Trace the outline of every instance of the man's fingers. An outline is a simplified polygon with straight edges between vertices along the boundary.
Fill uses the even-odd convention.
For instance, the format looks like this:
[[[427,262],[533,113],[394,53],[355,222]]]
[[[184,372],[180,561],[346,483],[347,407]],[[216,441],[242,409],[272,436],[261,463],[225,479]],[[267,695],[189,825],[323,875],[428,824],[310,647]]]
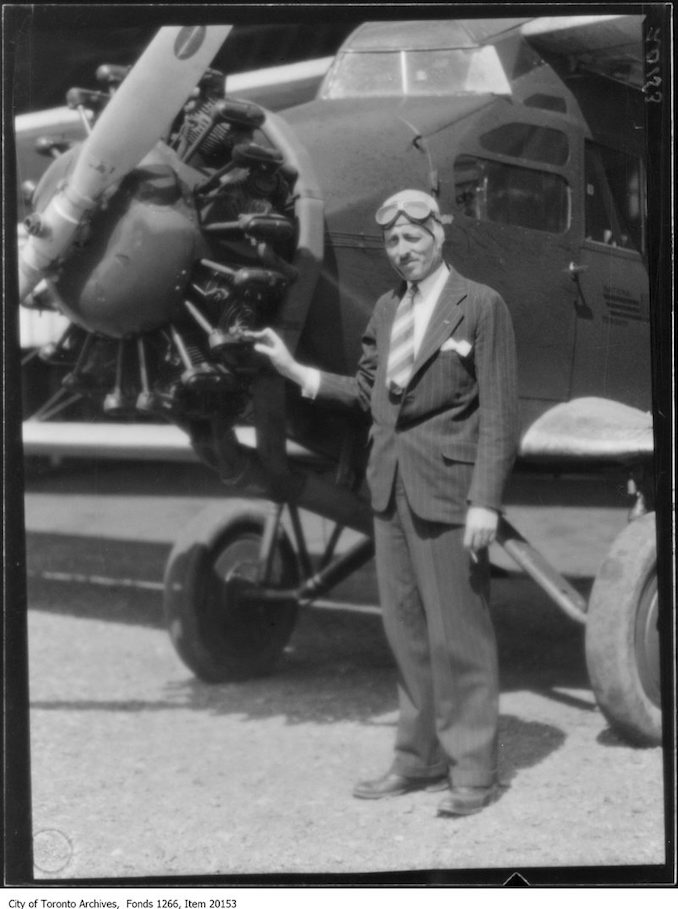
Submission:
[[[497,517],[494,511],[481,507],[471,507],[468,512],[464,538],[464,546],[472,552],[478,552],[490,546],[496,537]]]
[[[468,527],[465,532],[463,544],[466,549],[473,552],[477,552],[491,545],[494,541],[495,537],[495,533],[491,530],[472,528]]]
[[[248,339],[257,340],[267,340],[272,344],[277,337],[271,328],[267,327],[258,331],[248,330],[242,332],[242,336]]]
[[[266,354],[270,356],[276,351],[280,351],[282,344],[279,338],[272,330],[267,328],[259,332],[252,332],[248,334],[249,339],[255,340],[254,347],[255,351]]]
[[[482,528],[479,528],[474,514],[469,513],[465,527],[464,542],[464,546],[468,549],[474,551],[481,547],[481,541],[480,536]]]

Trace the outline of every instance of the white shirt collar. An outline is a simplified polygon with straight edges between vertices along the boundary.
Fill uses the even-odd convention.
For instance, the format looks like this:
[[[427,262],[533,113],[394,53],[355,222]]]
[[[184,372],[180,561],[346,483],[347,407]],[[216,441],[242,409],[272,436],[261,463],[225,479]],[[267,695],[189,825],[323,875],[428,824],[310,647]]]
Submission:
[[[446,263],[442,262],[438,268],[421,281],[417,282],[418,290],[421,294],[420,299],[424,298],[436,288],[440,282],[441,285],[446,281],[449,274],[449,269]],[[408,285],[408,290],[412,285],[411,281]]]

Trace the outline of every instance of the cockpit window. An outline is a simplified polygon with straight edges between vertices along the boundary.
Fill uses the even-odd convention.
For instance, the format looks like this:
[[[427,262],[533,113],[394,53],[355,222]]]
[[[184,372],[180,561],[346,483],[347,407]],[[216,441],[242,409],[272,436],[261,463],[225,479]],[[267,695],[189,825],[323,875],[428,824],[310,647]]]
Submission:
[[[458,49],[373,51],[358,52],[348,51],[339,55],[329,72],[320,91],[320,98],[331,99],[392,96],[445,96],[475,94],[511,94],[510,86],[494,47],[487,46]]]

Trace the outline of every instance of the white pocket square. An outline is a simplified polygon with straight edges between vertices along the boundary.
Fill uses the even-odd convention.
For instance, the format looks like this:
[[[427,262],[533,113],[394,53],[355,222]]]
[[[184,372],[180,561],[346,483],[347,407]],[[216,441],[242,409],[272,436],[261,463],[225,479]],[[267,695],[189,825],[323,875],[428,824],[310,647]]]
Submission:
[[[450,336],[441,346],[439,351],[444,352],[454,350],[462,357],[467,357],[473,347],[469,341],[464,339],[456,340]]]

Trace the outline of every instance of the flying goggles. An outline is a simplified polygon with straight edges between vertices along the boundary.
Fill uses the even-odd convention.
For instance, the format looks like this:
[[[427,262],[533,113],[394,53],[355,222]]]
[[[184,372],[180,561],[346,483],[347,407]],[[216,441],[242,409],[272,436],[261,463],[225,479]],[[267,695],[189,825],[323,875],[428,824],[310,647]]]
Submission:
[[[442,224],[439,213],[430,203],[424,200],[414,200],[408,201],[398,200],[384,205],[378,210],[375,217],[378,225],[384,230],[391,228],[400,215],[404,215],[413,224],[421,225],[430,218]]]

